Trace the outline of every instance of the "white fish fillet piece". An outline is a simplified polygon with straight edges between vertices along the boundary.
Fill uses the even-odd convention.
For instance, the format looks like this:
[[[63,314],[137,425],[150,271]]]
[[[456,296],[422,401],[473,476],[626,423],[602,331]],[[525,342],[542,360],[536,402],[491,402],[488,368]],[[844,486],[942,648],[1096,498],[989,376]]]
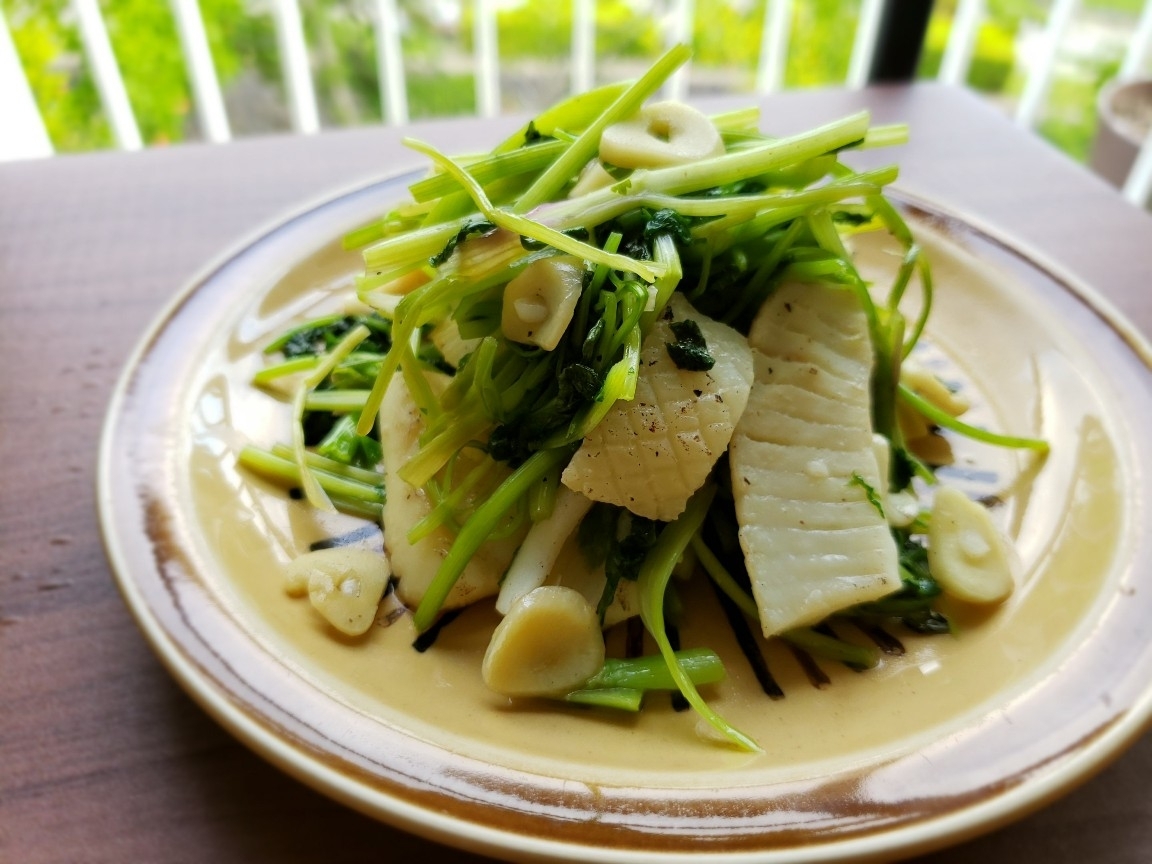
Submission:
[[[669,522],[679,516],[691,495],[702,485],[727,446],[747,402],[753,374],[752,355],[744,337],[730,327],[700,314],[681,296],[674,294],[667,313],[655,324],[643,343],[635,399],[618,403],[584,441],[562,475],[562,483],[594,500],[625,507],[638,516]],[[687,319],[696,320],[715,363],[710,371],[681,370],[669,355],[665,344],[676,341],[669,324]]]
[[[397,582],[397,595],[406,605],[413,607],[419,603],[452,545],[453,534],[442,526],[413,545],[407,539],[408,531],[432,510],[432,506],[424,490],[412,487],[399,476],[398,471],[418,451],[418,439],[424,427],[422,417],[400,374],[391,380],[380,410],[381,439],[385,469],[386,498],[383,513],[384,546]],[[500,580],[527,528],[501,540],[486,542],[470,560],[444,603],[444,609],[461,607],[498,592]],[[469,466],[457,465],[456,472],[466,472]],[[445,383],[437,377],[434,388]]]
[[[880,494],[884,487],[873,448],[869,383],[873,357],[866,318],[854,293],[846,288],[816,283],[787,283],[780,286],[759,311],[748,337],[754,353],[755,383],[729,448],[739,534],[765,636],[816,623],[847,606],[880,598],[900,587],[897,550],[885,517],[871,503],[857,476]]]

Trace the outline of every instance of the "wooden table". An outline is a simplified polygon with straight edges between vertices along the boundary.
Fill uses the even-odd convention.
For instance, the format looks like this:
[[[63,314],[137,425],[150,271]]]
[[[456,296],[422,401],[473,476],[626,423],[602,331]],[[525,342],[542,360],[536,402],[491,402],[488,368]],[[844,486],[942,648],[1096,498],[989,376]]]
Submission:
[[[170,297],[208,261],[271,220],[312,200],[418,162],[400,146],[401,130],[375,128],[318,135],[247,140],[223,146],[184,146],[133,154],[95,154],[0,166],[0,860],[14,864],[46,862],[357,862],[435,854],[439,848],[368,820],[298,784],[243,748],[196,707],[163,671],[122,604],[103,554],[94,505],[94,469],[101,422],[113,383],[137,338]],[[786,133],[867,105],[881,121],[908,121],[914,140],[898,153],[904,187],[1000,226],[1105,292],[1145,333],[1152,332],[1152,219],[1124,203],[1115,191],[1044,144],[1018,130],[974,95],[933,85],[862,92],[818,92],[775,97],[765,102],[766,127]],[[1120,864],[1152,861],[1152,738],[1146,737],[1103,774],[1041,813],[960,848],[926,857],[924,862],[1019,862]],[[488,147],[511,122],[453,121],[415,125],[405,131],[451,150]]]

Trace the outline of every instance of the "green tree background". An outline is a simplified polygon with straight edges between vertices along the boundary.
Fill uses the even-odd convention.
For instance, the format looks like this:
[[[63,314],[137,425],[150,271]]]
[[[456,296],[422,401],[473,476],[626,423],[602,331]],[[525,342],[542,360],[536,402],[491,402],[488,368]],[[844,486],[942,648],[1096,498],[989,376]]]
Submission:
[[[113,138],[85,59],[70,0],[0,0],[54,146],[64,152],[113,146]],[[173,16],[166,0],[100,0],[109,34],[144,141],[155,146],[199,138],[192,96]],[[236,135],[289,128],[273,20],[265,0],[199,0],[212,54]],[[382,117],[371,6],[369,0],[300,0],[322,119],[330,127],[379,122]],[[474,113],[476,105],[471,67],[473,3],[465,0],[455,21],[437,18],[434,3],[401,0],[409,114],[415,118]],[[761,0],[698,0],[693,40],[695,69],[710,88],[749,92],[754,85],[765,5]],[[501,8],[497,19],[502,68],[510,77],[538,81],[551,69],[558,88],[565,89],[572,28],[572,0],[527,0]],[[795,0],[785,81],[788,88],[839,85],[846,77],[859,10],[859,0]],[[1077,159],[1087,159],[1095,131],[1095,100],[1102,85],[1117,71],[1120,56],[1109,51],[1068,64],[1054,82],[1040,131]],[[981,28],[968,84],[1006,103],[1020,93],[1024,75],[1015,46],[1022,28],[1043,20],[1051,4],[1042,0],[988,0],[989,16]],[[647,63],[662,51],[661,0],[599,0],[596,5],[596,55],[604,68]],[[932,77],[938,71],[955,9],[955,0],[937,0],[923,53],[919,76]],[[504,108],[530,111],[559,94],[545,89],[504,87]],[[1136,19],[1143,0],[1084,0],[1087,10]]]

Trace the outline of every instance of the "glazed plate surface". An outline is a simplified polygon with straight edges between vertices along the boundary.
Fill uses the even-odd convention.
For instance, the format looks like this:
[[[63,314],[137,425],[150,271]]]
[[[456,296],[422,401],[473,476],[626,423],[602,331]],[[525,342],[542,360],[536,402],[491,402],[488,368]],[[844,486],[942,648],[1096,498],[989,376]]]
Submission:
[[[760,756],[737,752],[701,738],[695,717],[655,698],[638,717],[506,701],[484,690],[478,669],[496,614],[486,605],[474,606],[445,630],[430,651],[415,652],[410,615],[389,599],[364,638],[338,638],[309,606],[284,593],[282,566],[314,543],[334,538],[380,549],[380,531],[370,523],[318,513],[235,466],[240,447],[287,440],[288,408],[249,384],[264,345],[294,322],[345,307],[361,260],[338,239],[402,199],[409,176],[380,182],[313,207],[252,240],[197,279],[160,318],[128,366],[109,413],[101,454],[98,501],[110,560],[132,614],[175,678],[224,726],[283,770],[357,809],[428,838],[498,857],[568,860],[836,861],[896,858],[958,842],[1038,808],[1100,769],[1146,728],[1152,678],[1152,546],[1146,534],[1152,477],[1143,440],[1152,420],[1149,346],[1087,286],[1078,285],[1011,243],[937,206],[905,199],[902,205],[933,263],[936,297],[924,359],[973,398],[972,422],[1050,441],[1049,458],[956,441],[950,483],[1004,501],[994,511],[1018,547],[1024,576],[1011,600],[988,616],[957,612],[955,637],[895,633],[906,651],[864,674],[820,662],[828,682],[818,687],[790,651],[773,645],[767,659],[786,696],[767,699],[707,591],[689,593],[683,644],[712,646],[725,658],[729,679],[704,691],[711,705],[765,748]],[[882,237],[857,240],[860,270],[880,281],[899,261]]]

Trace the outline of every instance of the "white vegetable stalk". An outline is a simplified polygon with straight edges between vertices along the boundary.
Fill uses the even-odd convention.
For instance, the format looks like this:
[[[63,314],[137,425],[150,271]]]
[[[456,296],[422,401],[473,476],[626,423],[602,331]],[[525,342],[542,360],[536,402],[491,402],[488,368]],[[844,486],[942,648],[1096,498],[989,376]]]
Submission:
[[[505,616],[519,599],[544,583],[551,572],[564,545],[594,503],[584,496],[565,487],[560,487],[557,492],[552,515],[547,519],[534,524],[526,536],[504,577],[496,604],[497,611]]]

